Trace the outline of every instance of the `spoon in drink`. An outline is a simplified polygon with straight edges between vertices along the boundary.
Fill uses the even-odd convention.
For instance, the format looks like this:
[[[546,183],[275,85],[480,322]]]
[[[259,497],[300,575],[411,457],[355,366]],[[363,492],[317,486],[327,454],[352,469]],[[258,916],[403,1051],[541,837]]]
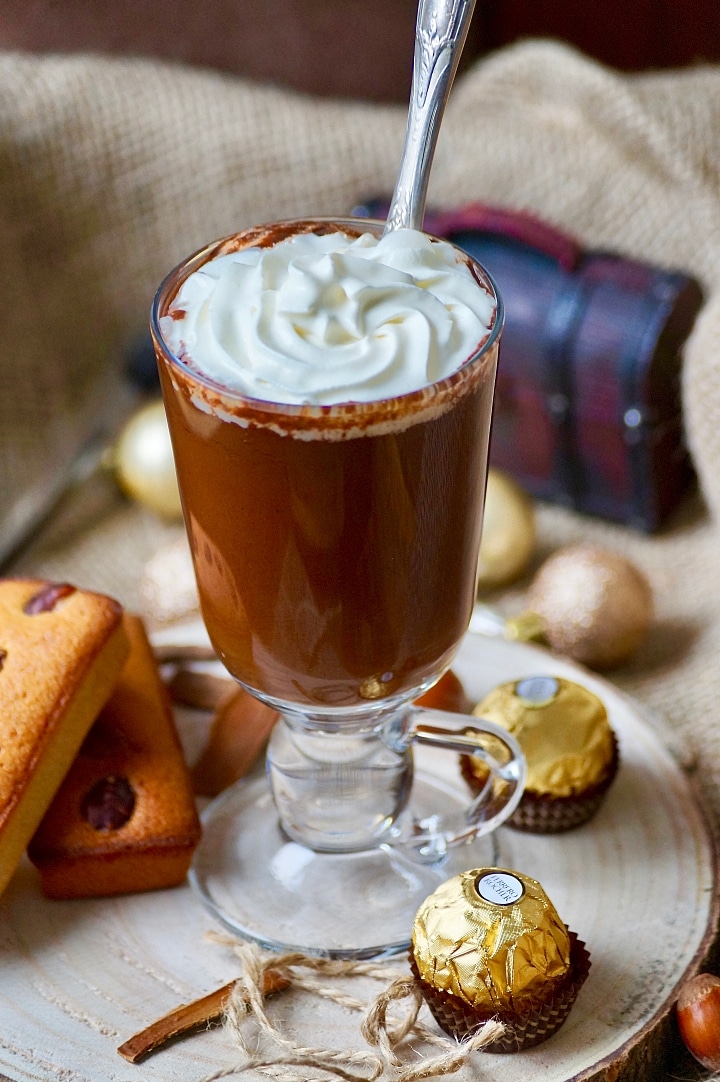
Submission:
[[[386,223],[385,232],[403,228],[422,230],[429,175],[445,105],[451,89],[469,27],[475,0],[419,0],[416,29],[413,73],[405,140],[398,177]]]

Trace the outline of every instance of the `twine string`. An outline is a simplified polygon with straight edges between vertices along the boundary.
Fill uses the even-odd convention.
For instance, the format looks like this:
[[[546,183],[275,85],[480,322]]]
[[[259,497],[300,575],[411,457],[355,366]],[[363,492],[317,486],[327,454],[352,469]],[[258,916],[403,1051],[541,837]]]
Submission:
[[[378,995],[368,1010],[361,1026],[361,1032],[369,1044],[378,1048],[385,1063],[396,1070],[402,1066],[395,1052],[395,1048],[414,1028],[422,1002],[422,997],[412,977],[405,975],[395,979],[385,990]],[[412,1006],[403,1023],[391,1030],[388,1025],[388,1010],[391,1004],[408,997],[413,1000]]]
[[[479,1051],[503,1034],[504,1027],[500,1022],[492,1021],[485,1024],[469,1038],[459,1043],[437,1035],[418,1022],[418,1014],[423,1004],[422,995],[414,978],[410,975],[403,975],[395,980],[379,994],[369,1008],[361,1027],[362,1034],[371,1046],[377,1046],[395,1082],[411,1082],[454,1073],[462,1067],[472,1053]],[[442,1048],[441,1054],[423,1060],[414,1065],[404,1065],[394,1050],[410,1033]],[[388,1009],[392,1003],[409,997],[413,1002],[407,1015],[393,1030],[388,1027]]]
[[[206,938],[233,951],[243,969],[225,1009],[224,1027],[242,1056],[242,1061],[205,1078],[202,1082],[217,1082],[251,1068],[280,1082],[328,1082],[328,1074],[346,1082],[377,1082],[380,1078],[393,1082],[415,1082],[456,1072],[465,1064],[470,1056],[501,1036],[504,1028],[499,1022],[489,1022],[460,1044],[426,1027],[418,1018],[424,1000],[412,975],[376,962],[349,961],[313,957],[294,950],[275,955],[224,933],[210,932]],[[369,1050],[338,1050],[303,1045],[283,1033],[267,1012],[262,990],[265,972],[271,969],[289,981],[291,987],[325,999],[364,1016],[360,1028]],[[325,984],[318,978],[340,978],[351,976],[381,980],[387,985],[369,1004],[346,991]],[[408,1063],[401,1054],[416,1053],[408,1044],[408,1037],[439,1048],[438,1054]],[[398,1004],[408,999],[403,1016],[398,1014]],[[257,1029],[249,1031],[244,1023],[253,1018]],[[311,1076],[307,1070],[321,1072]]]

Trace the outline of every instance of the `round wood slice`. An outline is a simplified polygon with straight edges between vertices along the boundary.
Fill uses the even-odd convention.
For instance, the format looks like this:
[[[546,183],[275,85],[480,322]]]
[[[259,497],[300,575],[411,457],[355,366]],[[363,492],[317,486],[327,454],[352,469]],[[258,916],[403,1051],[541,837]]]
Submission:
[[[565,1025],[543,1045],[514,1056],[477,1054],[455,1077],[463,1081],[524,1082],[534,1077],[547,1082],[660,1082],[664,1077],[667,1043],[673,1027],[671,1012],[680,982],[699,968],[710,946],[718,914],[715,838],[687,772],[669,749],[673,734],[610,684],[534,647],[467,635],[453,667],[474,702],[498,682],[545,672],[584,682],[605,701],[620,744],[621,766],[615,783],[595,820],[575,831],[555,836],[535,837],[503,828],[497,832],[498,862],[539,878],[564,920],[585,941],[592,956],[592,970]],[[194,1082],[237,1061],[227,1035],[220,1029],[183,1039],[133,1067],[117,1056],[116,1047],[159,1016],[222,985],[238,974],[231,952],[202,938],[215,925],[188,888],[103,900],[51,902],[42,898],[36,871],[25,861],[0,902],[0,1074],[15,1080],[79,1082]],[[366,1048],[360,1033],[361,1016],[292,990],[268,1006],[294,1038],[308,1045],[358,1050]],[[455,755],[422,749],[417,768],[439,773],[462,786]],[[368,1000],[383,987],[366,979],[344,978],[341,987]],[[192,715],[180,718],[189,746],[193,744]],[[265,1076],[251,1070],[242,1077],[258,1082]],[[407,966],[403,958],[388,963],[395,969]],[[201,632],[187,628],[187,642]]]

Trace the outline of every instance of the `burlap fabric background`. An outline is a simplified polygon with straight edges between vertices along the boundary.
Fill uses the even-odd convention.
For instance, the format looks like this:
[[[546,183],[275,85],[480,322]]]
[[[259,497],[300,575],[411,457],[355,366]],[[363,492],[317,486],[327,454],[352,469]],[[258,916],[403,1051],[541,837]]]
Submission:
[[[404,135],[405,109],[313,100],[223,76],[146,62],[0,56],[0,292],[2,315],[0,382],[0,520],[56,471],[81,443],[108,371],[117,373],[123,350],[143,326],[152,292],[165,273],[186,254],[216,236],[267,219],[306,214],[342,214],[368,195],[391,191]],[[618,76],[556,44],[526,43],[488,58],[458,80],[444,123],[431,184],[431,202],[448,206],[478,199],[533,211],[592,245],[697,274],[709,296],[686,351],[683,392],[686,425],[705,500],[690,502],[660,536],[649,538],[548,507],[539,508],[538,561],[556,545],[578,538],[594,538],[630,555],[649,574],[657,599],[657,624],[639,657],[612,678],[657,711],[697,750],[700,778],[718,817],[720,804],[720,513],[720,69],[700,68],[676,73]],[[97,480],[86,487],[13,567],[108,590],[133,607],[141,604],[137,586],[146,561],[180,530],[121,500],[111,484]],[[523,601],[518,590],[499,600],[509,609]]]
[[[59,462],[82,438],[98,384],[118,370],[122,351],[143,326],[152,292],[169,267],[207,240],[255,222],[307,213],[341,214],[370,194],[391,191],[404,133],[404,108],[315,100],[224,76],[141,61],[11,55],[0,56],[0,289],[3,323],[0,375],[0,513],[7,515],[18,492],[27,492],[34,479],[56,475]],[[630,554],[650,573],[657,596],[658,623],[643,655],[615,678],[695,739],[715,807],[720,813],[720,729],[714,720],[720,689],[720,563],[716,519],[720,505],[720,69],[706,68],[630,77],[605,70],[561,45],[531,42],[503,51],[478,64],[457,82],[443,126],[431,183],[431,201],[453,206],[476,198],[534,211],[592,246],[608,246],[629,255],[694,272],[709,297],[686,351],[683,395],[688,436],[710,514],[695,506],[661,536],[650,539],[549,508],[540,509],[540,554],[573,537],[596,537]],[[173,532],[147,513],[90,488],[79,499],[74,520],[62,522],[21,558],[15,567],[77,578],[137,604],[137,580],[146,560]]]
[[[0,56],[0,289],[3,317],[0,387],[0,513],[7,514],[18,491],[27,492],[35,478],[57,475],[57,466],[82,438],[97,386],[118,371],[122,352],[144,326],[150,297],[168,268],[209,239],[260,221],[309,213],[342,214],[366,196],[392,190],[404,132],[404,108],[317,100],[223,76],[142,61],[9,55]],[[621,77],[556,44],[528,42],[487,58],[457,81],[444,123],[431,181],[431,202],[448,206],[479,199],[534,211],[591,246],[608,246],[625,254],[692,271],[709,295],[686,351],[683,395],[688,436],[710,514],[690,505],[663,535],[651,539],[550,508],[541,508],[538,556],[574,537],[594,537],[628,553],[650,574],[657,597],[658,621],[646,650],[615,680],[661,712],[696,742],[708,791],[720,814],[720,729],[714,719],[720,688],[720,564],[717,519],[720,507],[720,68]],[[89,486],[68,516],[18,561],[15,568],[75,578],[137,605],[137,582],[147,558],[175,532],[144,511],[120,503],[107,487]]]

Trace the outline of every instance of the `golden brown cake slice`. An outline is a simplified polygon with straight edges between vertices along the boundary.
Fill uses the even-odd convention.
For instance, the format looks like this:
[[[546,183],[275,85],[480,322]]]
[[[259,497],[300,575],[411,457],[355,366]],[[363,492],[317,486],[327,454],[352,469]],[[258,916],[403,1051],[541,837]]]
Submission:
[[[74,898],[117,894],[174,886],[184,879],[201,832],[190,780],[172,715],[169,699],[140,618],[126,613],[124,620],[132,650],[111,697],[97,719],[31,843],[28,854],[40,871],[44,893],[51,898]]]
[[[120,605],[109,598],[65,584],[34,580],[0,579],[0,892],[5,888],[97,714],[111,692],[129,651]]]

